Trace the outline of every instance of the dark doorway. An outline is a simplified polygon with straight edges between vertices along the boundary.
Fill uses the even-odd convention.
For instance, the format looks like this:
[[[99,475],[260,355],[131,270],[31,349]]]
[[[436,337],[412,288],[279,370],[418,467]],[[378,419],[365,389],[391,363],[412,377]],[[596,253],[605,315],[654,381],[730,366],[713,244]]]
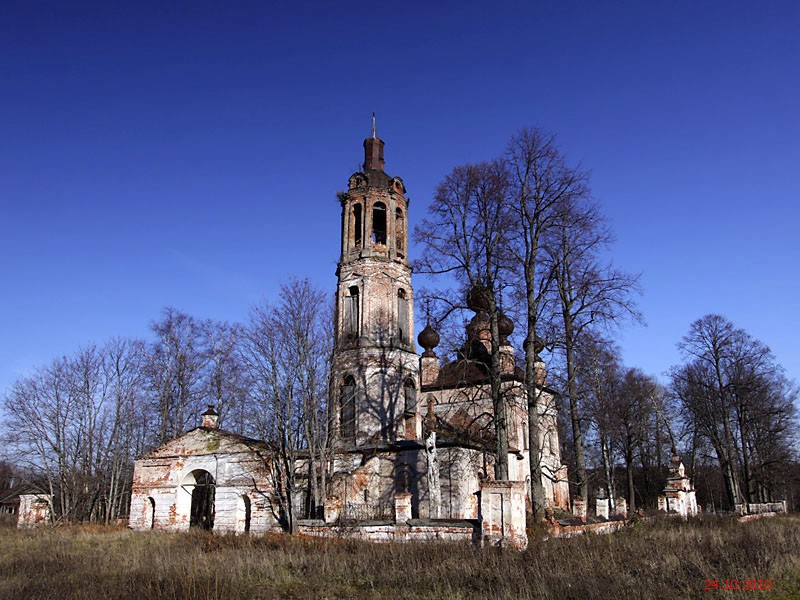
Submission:
[[[213,477],[206,471],[194,471],[195,484],[192,490],[192,498],[190,518],[190,527],[198,527],[207,530],[213,529],[214,515],[214,507],[215,485]]]
[[[245,515],[244,528],[244,532],[250,532],[251,516],[251,502],[248,496],[244,495],[243,498],[244,507]]]
[[[155,518],[155,505],[156,507],[155,501],[152,497],[148,497],[149,502],[150,506],[150,521],[149,528],[152,529],[154,528]]]

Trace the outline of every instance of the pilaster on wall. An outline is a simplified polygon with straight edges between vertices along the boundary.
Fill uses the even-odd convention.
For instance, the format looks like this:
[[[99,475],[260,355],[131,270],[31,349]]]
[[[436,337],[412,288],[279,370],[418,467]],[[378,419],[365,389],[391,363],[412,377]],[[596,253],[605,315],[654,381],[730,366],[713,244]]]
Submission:
[[[435,383],[438,378],[440,369],[439,360],[435,355],[431,356],[427,356],[423,355],[420,360],[420,380],[421,386],[431,385]]]

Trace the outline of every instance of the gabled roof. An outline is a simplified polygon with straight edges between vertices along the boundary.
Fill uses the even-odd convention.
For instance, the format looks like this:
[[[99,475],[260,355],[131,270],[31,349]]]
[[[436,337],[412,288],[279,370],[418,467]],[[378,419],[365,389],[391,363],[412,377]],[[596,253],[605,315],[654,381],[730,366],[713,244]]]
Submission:
[[[213,428],[197,427],[141,456],[140,459],[159,458],[174,456],[201,455],[261,451],[270,450],[270,445],[264,441],[246,437],[229,431]]]
[[[22,484],[16,486],[2,494],[0,494],[0,504],[19,504],[19,497],[23,495],[31,495],[29,494],[37,495],[46,494],[43,491],[36,489],[29,484]]]

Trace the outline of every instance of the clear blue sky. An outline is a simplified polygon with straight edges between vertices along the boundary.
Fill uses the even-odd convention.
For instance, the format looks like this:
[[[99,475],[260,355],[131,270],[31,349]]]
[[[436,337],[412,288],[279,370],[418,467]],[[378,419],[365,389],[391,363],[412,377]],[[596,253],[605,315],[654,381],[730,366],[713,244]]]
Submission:
[[[202,318],[243,321],[252,303],[275,296],[279,284],[294,274],[333,292],[339,240],[339,208],[335,196],[359,165],[373,110],[386,146],[387,172],[404,177],[411,199],[411,226],[423,217],[436,185],[455,164],[494,157],[517,128],[531,124],[555,132],[569,159],[592,171],[593,190],[618,237],[613,258],[622,269],[643,273],[640,306],[649,326],[624,329],[620,339],[626,363],[659,376],[679,359],[675,346],[693,320],[709,312],[721,313],[769,345],[792,378],[800,378],[798,334],[800,183],[800,4],[789,2],[454,2],[450,3],[260,2],[5,2],[0,7],[0,392],[35,366],[113,336],[144,336],[164,306],[171,305]]]

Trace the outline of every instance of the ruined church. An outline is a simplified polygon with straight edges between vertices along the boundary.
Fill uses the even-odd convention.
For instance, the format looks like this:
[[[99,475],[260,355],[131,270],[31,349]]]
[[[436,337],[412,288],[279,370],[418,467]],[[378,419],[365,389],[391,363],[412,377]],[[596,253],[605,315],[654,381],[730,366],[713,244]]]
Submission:
[[[329,487],[320,520],[299,523],[305,533],[323,535],[339,523],[363,523],[373,527],[366,539],[474,539],[476,523],[502,537],[524,536],[524,515],[530,476],[526,393],[523,372],[517,365],[509,338],[515,326],[506,316],[500,322],[501,377],[509,424],[509,481],[494,482],[492,406],[488,368],[491,337],[487,313],[478,292],[469,294],[467,304],[475,313],[464,333],[463,345],[453,361],[441,361],[436,352],[440,335],[428,324],[416,339],[424,351],[418,355],[414,334],[414,297],[408,253],[408,201],[403,180],[385,172],[384,143],[374,131],[364,142],[364,168],[350,177],[347,191],[338,194],[341,205],[341,246],[337,274],[334,353],[332,365],[329,407],[334,440]],[[210,406],[199,427],[137,459],[135,465],[130,518],[131,528],[181,530],[194,525],[220,531],[261,532],[281,530],[280,507],[270,472],[270,445],[219,429],[217,413]],[[538,376],[543,483],[549,505],[569,509],[566,469],[561,462],[553,392],[547,387],[545,364],[539,363]]]

